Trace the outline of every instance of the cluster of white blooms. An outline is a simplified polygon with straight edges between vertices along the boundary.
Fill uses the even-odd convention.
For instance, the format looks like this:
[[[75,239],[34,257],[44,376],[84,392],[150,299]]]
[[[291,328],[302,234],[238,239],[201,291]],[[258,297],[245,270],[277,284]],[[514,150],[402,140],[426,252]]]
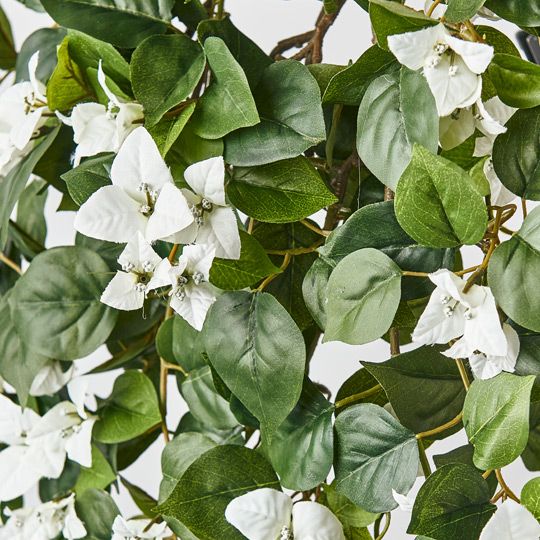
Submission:
[[[215,299],[215,289],[208,283],[210,268],[215,256],[236,259],[240,258],[240,238],[235,214],[225,201],[225,167],[222,157],[212,158],[192,165],[185,170],[185,179],[191,190],[178,188],[152,137],[144,127],[137,127],[126,139],[111,165],[111,185],[100,188],[82,205],[76,217],[75,228],[83,234],[98,239],[127,244],[118,261],[122,269],[111,281],[102,296],[101,301],[119,310],[135,310],[141,308],[149,291],[171,285],[171,307],[199,331],[202,327],[208,309]],[[151,243],[158,239],[181,244],[198,244],[185,246],[177,264],[161,258],[153,249]]]
[[[345,540],[343,528],[336,516],[326,507],[318,503],[307,501],[298,502],[294,504],[289,496],[279,491],[268,488],[262,488],[250,492],[234,499],[228,504],[225,514],[227,521],[240,531],[248,540],[310,540],[315,538],[319,540]]]
[[[424,311],[417,324],[412,336],[414,342],[422,344],[444,344],[456,340],[444,354],[452,358],[469,358],[472,370],[477,378],[490,378],[503,371],[513,372],[519,352],[519,338],[515,330],[508,324],[501,324],[494,297],[489,287],[472,285],[468,291],[464,292],[466,281],[448,270],[442,269],[428,276],[436,286]]]
[[[22,408],[0,393],[0,442],[8,446],[0,454],[0,501],[9,501],[22,495],[39,482],[40,478],[59,478],[64,468],[66,457],[85,467],[90,467],[92,463],[91,450],[91,436],[96,417],[86,412],[85,405],[87,394],[87,382],[82,376],[73,380],[68,386],[69,396],[74,401],[62,401],[41,416],[29,408]]]
[[[35,53],[30,60],[28,66],[30,81],[26,81],[15,84],[4,91],[1,96],[0,103],[0,176],[5,176],[12,168],[16,166],[23,157],[29,153],[33,146],[33,140],[38,134],[40,129],[51,114],[47,106],[46,91],[45,87],[36,77],[39,53]]]
[[[12,511],[7,510],[9,518],[4,526],[0,527],[0,540],[55,540],[61,533],[65,540],[74,540],[86,537],[87,533],[83,523],[77,516],[75,509],[75,498],[73,494],[65,498],[46,502],[34,508],[25,508]]]
[[[148,519],[135,519],[125,520],[122,516],[117,516],[113,524],[112,535],[111,540],[160,540],[171,537],[172,533],[165,523],[153,523]]]

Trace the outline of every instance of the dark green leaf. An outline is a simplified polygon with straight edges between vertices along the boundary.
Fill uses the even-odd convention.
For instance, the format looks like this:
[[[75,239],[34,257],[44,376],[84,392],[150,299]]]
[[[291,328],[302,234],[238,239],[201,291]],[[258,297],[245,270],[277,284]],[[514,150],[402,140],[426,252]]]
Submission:
[[[359,404],[350,407],[337,416],[335,424],[336,436],[335,458],[334,467],[336,476],[335,485],[337,491],[365,510],[372,512],[385,512],[398,507],[392,495],[392,488],[399,493],[408,493],[416,478],[419,462],[417,442],[414,434],[404,427],[383,408],[372,404]]]
[[[540,0],[530,0],[524,3],[519,0],[487,0],[486,7],[493,11],[502,18],[519,25],[533,27],[540,26]]]
[[[17,54],[15,50],[13,37],[10,23],[3,9],[0,8],[0,68],[4,70],[10,70],[14,68],[16,62]]]
[[[327,263],[321,258],[317,258],[310,267],[306,274],[302,283],[302,293],[305,304],[313,318],[321,330],[324,330],[326,323],[326,312],[327,286],[333,267]]]
[[[165,116],[156,124],[149,129],[151,135],[159,149],[162,156],[166,156],[182,132],[195,110],[196,102],[190,102],[182,109],[178,115],[170,116]]]
[[[47,233],[47,225],[45,220],[44,211],[48,193],[46,187],[46,183],[40,180],[35,180],[28,185],[20,196],[17,206],[17,214],[16,223],[19,230],[24,232],[24,235],[20,234],[14,240],[26,257],[30,259],[36,255],[41,250],[36,250],[36,242],[42,246],[44,245]],[[29,236],[33,241],[25,241]]]
[[[89,489],[104,489],[116,480],[116,475],[112,468],[102,453],[94,444],[92,447],[92,464],[91,468],[81,467],[80,472],[74,487],[74,492],[79,496]]]
[[[95,489],[88,489],[81,495],[76,498],[76,511],[77,515],[83,522],[88,535],[84,540],[110,540],[113,522],[120,512],[114,501],[110,495],[104,491]]]
[[[362,368],[349,377],[342,385],[336,394],[335,403],[342,402],[337,410],[337,414],[341,414],[345,409],[353,404],[360,403],[373,403],[382,407],[388,403],[388,399],[382,387],[367,369]]]
[[[448,0],[448,8],[443,16],[450,22],[459,22],[468,20],[476,14],[486,1],[487,0]]]

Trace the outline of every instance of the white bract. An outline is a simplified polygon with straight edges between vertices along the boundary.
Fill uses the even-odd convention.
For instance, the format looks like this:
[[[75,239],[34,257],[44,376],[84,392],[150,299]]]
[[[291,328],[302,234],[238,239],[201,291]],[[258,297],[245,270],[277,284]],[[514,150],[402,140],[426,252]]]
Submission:
[[[98,70],[98,81],[109,101],[107,106],[94,102],[78,104],[73,109],[71,116],[67,117],[59,114],[60,119],[67,125],[72,126],[74,133],[74,141],[77,145],[72,164],[77,167],[83,157],[92,156],[102,152],[117,152],[126,138],[137,126],[144,116],[142,104],[127,102],[114,94],[108,87],[105,74],[100,60]]]
[[[159,523],[155,523],[150,526],[151,521],[148,519],[133,519],[127,520],[120,516],[117,516],[114,521],[112,530],[113,534],[111,540],[160,540],[172,536],[172,533],[165,522]]]
[[[232,208],[227,205],[225,195],[225,165],[222,157],[215,157],[190,165],[183,174],[192,191],[186,189],[182,191],[190,204],[195,220],[191,226],[175,236],[175,242],[182,244],[188,244],[196,241],[202,244],[207,244],[215,248],[216,257],[231,259],[239,259],[241,246],[236,217]]]
[[[333,513],[327,508],[315,502],[299,502],[294,505],[290,497],[279,491],[268,488],[262,488],[250,492],[234,499],[228,504],[225,513],[226,520],[240,531],[248,540],[301,540],[345,540],[342,525]]]
[[[465,41],[455,37],[441,24],[417,31],[394,35],[388,37],[388,46],[400,63],[413,70],[422,69],[426,79],[435,99],[439,116],[449,116],[454,110],[470,106],[480,98],[482,87],[481,75],[487,68],[493,56],[493,48],[487,44]]]
[[[45,114],[49,112],[45,95],[45,86],[35,77],[40,53],[36,52],[31,58],[28,64],[30,80],[18,83],[5,90],[0,96],[0,174],[4,175],[30,150],[32,138],[47,119]]]
[[[147,290],[165,285],[167,281],[161,282],[158,277],[154,277],[154,272],[163,259],[152,249],[150,244],[145,240],[141,233],[137,232],[134,238],[128,244],[117,260],[123,271],[118,271],[106,288],[101,297],[101,302],[120,310],[136,310],[142,308],[145,300]]]
[[[412,512],[414,505],[415,500],[415,496],[410,492],[405,495],[399,493],[392,488],[392,494],[394,499],[398,504],[400,510],[406,512]]]
[[[475,377],[481,379],[488,379],[494,377],[503,371],[510,372],[514,372],[520,348],[520,341],[517,332],[509,325],[505,323],[503,326],[503,330],[507,339],[508,347],[506,355],[497,356],[493,355],[487,355],[483,353],[477,353],[470,356],[469,360],[471,368]]]
[[[487,523],[480,536],[480,540],[538,540],[540,537],[540,525],[532,514],[525,508],[511,499],[507,499],[497,510]]]
[[[67,388],[70,399],[76,407],[78,413],[81,418],[85,420],[89,417],[87,410],[91,411],[95,411],[97,407],[97,401],[94,393],[89,390],[90,384],[89,385],[90,380],[89,376],[81,375],[76,377],[75,377],[68,383]]]
[[[139,231],[148,242],[168,238],[192,224],[194,217],[181,190],[176,187],[170,172],[149,132],[144,127],[139,127],[128,136],[114,160],[111,169],[111,185],[100,187],[80,208],[75,219],[75,229],[86,236],[114,242],[129,242]]]
[[[57,392],[66,385],[66,384],[72,377],[74,371],[74,367],[73,363],[66,371],[62,371],[62,365],[59,361],[53,360],[48,360],[35,377],[28,393],[33,396],[38,396],[51,395]]]
[[[91,467],[91,434],[96,417],[89,416],[85,419],[80,417],[74,404],[67,401],[57,404],[42,417],[28,409],[23,410],[4,396],[0,396],[0,442],[10,445],[0,453],[0,501],[8,501],[22,495],[42,478],[58,478],[62,472],[66,457],[86,467]]]
[[[83,524],[77,516],[75,509],[75,495],[70,496],[59,500],[46,502],[35,508],[30,508],[12,511],[9,518],[4,526],[0,528],[0,540],[52,540],[57,538],[60,533],[67,540],[75,540],[86,536],[87,532]]]
[[[430,279],[436,286],[424,311],[417,324],[412,336],[414,342],[427,345],[432,344],[443,344],[460,337],[444,354],[453,358],[467,358],[477,351],[491,356],[506,356],[508,349],[507,338],[502,328],[499,318],[494,297],[489,287],[473,285],[466,293],[462,292],[467,282],[448,270],[442,269],[429,275]]]
[[[215,255],[215,248],[204,244],[185,246],[177,264],[173,266],[165,258],[156,270],[154,282],[150,287],[158,287],[164,284],[171,285],[173,289],[169,292],[170,298],[170,307],[192,326],[198,330],[202,329],[207,312],[216,298],[215,288],[209,282],[210,269]]]

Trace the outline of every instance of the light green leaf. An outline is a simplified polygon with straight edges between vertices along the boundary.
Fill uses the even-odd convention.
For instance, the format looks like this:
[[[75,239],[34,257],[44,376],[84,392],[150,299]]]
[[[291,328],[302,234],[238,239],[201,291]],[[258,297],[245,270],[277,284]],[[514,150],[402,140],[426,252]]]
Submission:
[[[399,70],[399,65],[396,61],[394,55],[375,45],[366,50],[355,63],[340,71],[331,78],[323,94],[323,103],[340,103],[346,105],[359,106],[371,82],[380,76],[390,71],[395,68]]]
[[[397,416],[402,424],[416,433],[426,431],[444,424],[459,414],[462,409],[466,393],[455,362],[441,354],[438,348],[424,346],[414,350],[398,355],[382,363],[362,362],[364,366],[381,384]],[[422,399],[417,398],[421,388]],[[442,436],[447,436],[452,433],[444,432]]]
[[[180,111],[178,115],[170,116],[165,116],[156,124],[149,129],[151,135],[159,149],[162,156],[165,157],[183,131],[195,110],[196,102],[186,103],[184,108]]]
[[[171,18],[171,9],[175,0],[160,0],[156,2],[142,2],[136,0],[65,0],[41,0],[42,5],[51,17],[61,26],[78,30],[119,47],[134,48],[144,39],[154,34],[162,34],[166,32]]]
[[[231,391],[262,424],[263,431],[268,439],[293,409],[300,396],[304,372],[306,355],[302,335],[290,316],[274,297],[265,293],[234,292],[222,295],[209,311],[203,332],[208,357],[212,365]]]
[[[310,267],[306,274],[302,283],[302,293],[305,304],[313,318],[321,330],[324,330],[326,323],[326,310],[327,288],[328,283],[333,267],[327,263],[321,258],[317,258]]]
[[[420,244],[432,247],[451,247],[463,244],[474,244],[482,238],[487,225],[487,211],[482,197],[476,190],[468,174],[456,164],[432,153],[418,145],[414,145],[412,158],[397,186],[395,202],[395,209],[398,222],[405,231]]]
[[[521,492],[521,502],[525,508],[526,508],[533,514],[536,519],[540,521],[540,477],[536,477],[528,481],[523,488]]]
[[[333,271],[328,282],[326,311],[327,321],[324,341],[341,341],[351,344],[361,344],[370,342],[382,336],[390,327],[398,307],[401,295],[401,270],[389,257],[375,249],[367,248],[353,252],[342,260]],[[376,311],[377,317],[372,316]],[[360,267],[362,272],[357,272]]]
[[[212,82],[199,101],[192,120],[195,133],[204,138],[211,139],[220,138],[237,129],[252,126],[260,122],[257,110],[247,79],[241,67],[232,55],[224,41],[216,37],[209,37],[204,43],[204,50],[213,75]]]
[[[95,439],[106,444],[114,444],[135,438],[161,422],[161,416],[156,392],[150,379],[140,371],[128,370],[116,379],[111,395],[105,401],[98,411],[99,419],[96,423],[93,432]]]
[[[334,407],[310,380],[306,379],[298,403],[273,436],[268,448],[268,456],[279,477],[282,486],[293,490],[304,491],[314,488],[326,479],[331,468],[333,459],[333,435],[332,418]]]
[[[487,0],[448,0],[448,8],[444,15],[446,21],[453,22],[459,22],[468,20],[476,14],[486,1]]]
[[[508,105],[519,108],[531,108],[540,105],[540,66],[510,54],[495,54],[488,71],[490,78],[496,89],[501,100]]]
[[[378,45],[384,49],[388,50],[387,36],[419,30],[428,26],[436,25],[438,21],[428,17],[421,11],[417,11],[398,2],[390,0],[370,0],[369,5],[369,12],[371,21]]]
[[[294,158],[251,168],[235,167],[232,178],[227,187],[227,193],[235,207],[259,221],[275,223],[282,223],[298,221],[335,202],[336,198],[328,189],[317,171],[307,158],[301,156]]]
[[[488,267],[488,282],[496,299],[502,310],[517,323],[529,329],[540,332],[540,298],[535,277],[540,271],[540,208],[535,208],[529,213],[520,230],[509,239],[498,246],[493,254]],[[520,280],[516,280],[516,276],[520,276]]]
[[[201,46],[184,35],[175,34],[164,36],[153,36],[145,40],[133,53],[131,64],[131,75],[133,88],[136,98],[144,106],[145,120],[146,124],[151,127],[157,123],[167,111],[179,104],[191,94],[202,76],[205,65],[204,51]]]
[[[225,290],[233,290],[242,289],[253,285],[260,280],[270,275],[282,272],[279,268],[272,263],[265,251],[256,239],[252,235],[240,230],[241,248],[241,252],[239,260],[223,259],[218,258],[214,259],[210,273],[210,282],[219,288]]]
[[[326,136],[320,93],[317,83],[306,66],[294,60],[285,60],[270,65],[265,70],[253,93],[261,122],[255,126],[238,130],[228,135],[225,140],[225,161],[237,166],[247,166],[260,165],[298,156],[309,148],[324,140]]]
[[[474,464],[482,470],[497,469],[512,463],[523,451],[527,443],[529,431],[529,410],[531,390],[535,380],[535,376],[526,376],[522,377],[507,373],[501,373],[497,377],[486,380],[475,380],[472,384],[466,397],[463,412],[463,422],[469,441],[475,447]]]
[[[498,177],[505,186],[516,195],[531,200],[540,200],[540,170],[537,163],[540,158],[540,141],[538,134],[540,127],[540,106],[532,109],[518,111],[507,123],[507,131],[496,138],[493,150],[493,165]]]
[[[93,352],[106,341],[117,319],[117,312],[99,301],[109,278],[109,268],[100,256],[87,249],[73,246],[52,248],[36,256],[23,276],[18,280],[10,300],[13,321],[20,335],[24,335],[27,343],[40,353],[57,359],[72,360],[83,357]]]
[[[455,463],[443,466],[432,474],[422,486],[415,501],[411,522],[407,531],[410,534],[420,534],[438,540],[478,540],[481,531],[497,507],[490,503],[491,491],[487,483],[473,466]]]
[[[244,447],[227,445],[210,449],[193,462],[185,471],[167,500],[156,509],[167,518],[172,516],[186,525],[192,533],[203,539],[218,538],[222,540],[241,540],[244,536],[225,520],[225,509],[231,500],[253,490],[265,487],[279,489],[279,482],[270,465],[258,452]]]
[[[73,491],[79,496],[89,489],[104,489],[115,481],[116,477],[115,473],[101,451],[96,446],[92,445],[92,466],[88,468],[82,466]]]
[[[383,408],[372,404],[359,404],[350,407],[337,416],[335,424],[336,440],[334,468],[336,477],[335,482],[336,490],[367,511],[376,513],[390,511],[398,506],[392,495],[392,488],[399,493],[408,493],[416,478],[419,462],[417,442],[414,433],[405,428]]]
[[[356,505],[345,496],[337,492],[334,484],[323,486],[323,498],[322,502],[332,511],[344,526],[345,535],[348,528],[363,528],[373,523],[379,514],[369,512]]]

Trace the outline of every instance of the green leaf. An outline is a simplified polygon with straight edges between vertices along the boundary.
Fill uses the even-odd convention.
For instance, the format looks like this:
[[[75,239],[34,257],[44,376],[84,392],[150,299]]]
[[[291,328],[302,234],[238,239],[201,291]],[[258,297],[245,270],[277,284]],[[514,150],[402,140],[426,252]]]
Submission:
[[[105,262],[96,254],[87,249],[74,246],[53,248],[41,253],[33,259],[31,265],[15,286],[10,302],[14,324],[18,330],[32,347],[42,354],[64,360],[72,360],[83,357],[94,351],[106,341],[117,319],[117,312],[99,301],[107,282],[109,270]]]
[[[310,267],[305,276],[302,283],[302,293],[305,304],[313,318],[321,330],[324,330],[326,323],[326,312],[327,286],[333,267],[327,263],[321,258],[317,258]]]
[[[225,43],[233,56],[242,68],[252,89],[256,87],[265,70],[272,62],[271,58],[263,52],[259,46],[237,29],[231,21],[229,16],[227,15],[221,19],[210,19],[201,21],[197,28],[197,35],[202,43],[210,36],[220,37]]]
[[[336,414],[340,414],[347,408],[356,403],[373,403],[382,407],[388,403],[388,399],[382,387],[367,369],[362,368],[349,377],[342,385],[337,392],[335,400],[336,404],[340,401],[343,403],[339,407]],[[358,396],[360,394],[364,395],[365,397]]]
[[[529,213],[520,230],[509,239],[498,246],[493,254],[488,267],[488,281],[497,302],[505,313],[520,325],[540,333],[540,296],[537,292],[537,282],[535,277],[540,270],[540,208],[535,208]],[[520,280],[516,280],[516,276],[520,276]]]
[[[62,178],[66,183],[68,191],[73,200],[80,206],[96,191],[102,187],[111,184],[110,177],[110,170],[115,154],[103,154],[85,160],[82,164],[63,174]]]
[[[536,477],[528,481],[523,488],[521,492],[521,502],[523,506],[533,514],[536,519],[540,521],[540,477]]]
[[[375,249],[367,248],[353,252],[342,260],[333,271],[328,282],[326,314],[327,320],[324,341],[340,341],[351,344],[361,344],[370,342],[382,336],[390,327],[398,307],[401,295],[401,270],[389,257]],[[357,272],[362,267],[362,273]],[[372,316],[376,311],[377,317]]]
[[[76,498],[76,511],[77,515],[83,522],[88,535],[84,540],[110,540],[112,527],[115,517],[121,514],[119,510],[111,496],[104,491],[96,489],[88,489]]]
[[[31,34],[24,42],[17,57],[16,66],[16,77],[15,82],[29,81],[28,62],[35,52],[39,51],[38,65],[36,72],[37,79],[45,83],[53,72],[57,62],[57,48],[67,34],[65,28],[41,28]]]
[[[370,84],[360,106],[358,114],[357,149],[361,159],[372,173],[383,183],[394,190],[403,172],[411,160],[414,144],[420,144],[435,155],[438,148],[439,120],[434,97],[423,75],[403,67],[398,71],[379,77]],[[422,109],[422,115],[417,113]]]
[[[51,17],[61,26],[78,30],[119,47],[134,48],[143,40],[149,36],[166,33],[171,17],[171,10],[174,0],[161,0],[157,2],[141,2],[137,0],[108,0],[104,2],[100,0],[64,0],[60,2],[56,0],[41,0],[42,5]]]
[[[124,249],[125,245],[112,242],[109,242],[91,238],[85,236],[80,233],[77,233],[75,239],[75,246],[86,248],[98,254],[107,264],[110,270],[114,271],[118,270],[118,264],[117,260]],[[119,317],[126,317],[127,311],[122,314],[119,314]],[[140,317],[140,312],[135,312],[136,316]]]
[[[265,70],[259,83],[253,93],[261,122],[254,126],[238,130],[228,135],[225,140],[225,161],[237,166],[247,166],[260,165],[298,156],[312,146],[324,140],[326,136],[320,93],[317,83],[306,66],[294,60],[285,60],[269,65]]]
[[[540,0],[530,0],[524,3],[519,0],[487,0],[486,7],[493,11],[502,18],[519,25],[535,27],[540,25]]]
[[[524,464],[528,470],[535,471],[540,470],[540,402],[531,403],[529,428],[530,430],[526,448],[521,456]]]
[[[195,133],[202,137],[209,139],[215,139],[220,138],[237,129],[252,126],[260,122],[257,110],[247,79],[241,67],[232,55],[224,41],[216,37],[209,37],[204,43],[204,50],[213,75],[212,82],[198,102],[196,110],[192,120]]]
[[[10,70],[15,67],[17,55],[14,44],[13,36],[10,23],[3,9],[0,7],[0,68],[4,70]]]
[[[237,426],[231,430],[218,430],[214,429],[209,426],[204,426],[194,418],[192,414],[188,412],[182,418],[179,424],[176,432],[177,434],[186,433],[199,433],[209,438],[217,444],[233,444],[244,445],[245,441],[243,434],[244,428],[241,426]]]
[[[9,220],[12,212],[26,186],[28,180],[34,168],[41,158],[52,144],[58,133],[59,126],[50,132],[47,136],[43,137],[27,156],[24,157],[19,164],[13,167],[0,183],[0,250],[4,249],[7,240]]]
[[[345,69],[341,70],[331,78],[323,94],[323,103],[339,103],[348,105],[359,106],[369,86],[373,80],[399,66],[396,61],[394,55],[384,50],[377,46],[372,46],[364,52],[356,62]]]
[[[497,507],[490,503],[491,492],[487,483],[473,466],[455,463],[443,466],[432,474],[422,486],[415,501],[411,521],[407,532],[411,534],[421,534],[437,540],[478,540],[481,531]]]
[[[144,106],[145,120],[146,124],[151,127],[159,121],[165,113],[188,97],[195,88],[203,73],[205,65],[204,51],[201,46],[184,35],[176,34],[164,36],[153,36],[145,40],[133,53],[131,64],[131,75],[133,88],[136,98]]]
[[[156,345],[158,354],[170,363],[181,365],[188,372],[206,365],[203,356],[204,350],[204,346],[201,332],[195,329],[181,317],[174,315],[162,323],[158,331],[156,338]]]
[[[414,434],[404,427],[383,408],[372,404],[359,404],[350,407],[337,416],[335,424],[336,440],[334,468],[336,477],[335,486],[337,491],[365,510],[376,513],[390,511],[398,506],[392,495],[392,488],[399,493],[408,493],[416,478],[419,462],[417,442]]]
[[[231,500],[253,490],[265,487],[279,489],[279,482],[269,463],[256,451],[243,447],[230,445],[217,447],[209,450],[193,462],[183,474],[169,497],[157,510],[166,517],[174,517],[186,525],[192,533],[203,539],[218,538],[222,540],[241,540],[243,537],[238,530],[228,523],[225,518],[225,509]]]
[[[171,149],[176,141],[183,131],[195,110],[196,104],[194,101],[185,105],[178,115],[172,116],[165,116],[156,124],[149,129],[151,135],[159,149],[162,156],[165,157]]]
[[[332,418],[334,407],[310,380],[306,379],[298,403],[273,436],[268,448],[268,456],[275,470],[278,474],[283,487],[297,491],[305,491],[315,487],[325,480],[332,466],[333,458],[333,435]]]
[[[156,500],[140,487],[130,482],[123,477],[119,477],[122,484],[126,489],[137,507],[141,511],[143,515],[149,518],[154,518],[155,516],[153,510],[157,504]]]
[[[47,225],[44,214],[45,205],[48,193],[47,185],[44,181],[36,179],[27,186],[21,195],[17,204],[17,217],[16,219],[17,229],[20,234],[17,236],[12,235],[16,244],[29,260],[39,253],[43,249],[37,249],[36,244],[44,246],[47,233]]]
[[[300,397],[304,372],[306,356],[304,343],[301,333],[290,316],[274,297],[268,294],[252,294],[245,292],[235,292],[222,295],[211,308],[208,314],[203,332],[207,354],[212,365],[231,391],[261,423],[265,434],[269,438],[292,410]]]
[[[472,384],[466,397],[463,412],[463,422],[469,441],[475,447],[474,464],[482,470],[497,469],[512,463],[523,451],[527,443],[529,431],[529,407],[531,390],[535,379],[534,375],[522,377],[507,373],[501,373],[496,378],[485,380],[475,380]]]
[[[93,432],[95,439],[106,444],[118,443],[132,439],[144,433],[157,424],[161,422],[161,416],[156,392],[150,379],[140,371],[128,370],[116,379],[112,392],[99,410],[99,419],[96,423]]]
[[[92,447],[92,466],[89,468],[81,467],[77,481],[74,487],[74,491],[78,497],[79,496],[89,489],[104,489],[115,481],[116,477],[115,473],[101,451],[94,445]]]
[[[444,15],[446,21],[453,22],[460,22],[468,20],[476,14],[486,1],[487,0],[448,0],[448,8]]]
[[[294,158],[256,167],[235,167],[232,178],[227,187],[227,193],[234,206],[251,217],[263,222],[282,223],[298,221],[335,202],[336,198],[328,189],[315,168],[307,158],[301,156]]]
[[[33,379],[48,360],[46,356],[38,353],[30,348],[25,338],[20,337],[14,325],[9,305],[9,301],[13,292],[13,288],[0,298],[0,347],[3,353],[0,357],[0,375],[16,389],[21,406],[25,406]]]
[[[540,156],[540,139],[538,135],[538,130],[540,126],[540,106],[532,109],[518,111],[507,123],[507,132],[499,135],[495,141],[493,152],[493,163],[495,171],[503,184],[516,195],[531,200],[540,200],[540,171],[538,167],[538,160]]]
[[[361,528],[366,527],[374,522],[378,515],[374,513],[368,512],[353,503],[346,497],[336,491],[334,484],[323,486],[323,498],[321,502],[325,504],[336,516],[340,521],[344,527],[345,535],[348,528]]]
[[[388,50],[387,36],[419,30],[428,26],[438,25],[438,21],[428,17],[421,11],[417,11],[398,2],[390,0],[370,0],[369,5],[369,11],[371,23],[377,40],[377,44],[384,49]]]
[[[251,286],[267,276],[281,272],[279,268],[272,263],[265,251],[257,240],[252,235],[240,230],[241,248],[241,252],[239,260],[224,259],[218,258],[214,259],[210,273],[210,282],[221,289],[228,290],[236,290]]]
[[[237,426],[238,422],[230,409],[229,403],[217,392],[213,380],[210,366],[206,366],[190,371],[188,375],[182,383],[180,387],[180,391],[192,415],[203,425],[220,430],[228,430]]]
[[[378,381],[382,386],[397,416],[402,424],[416,433],[426,431],[444,424],[458,415],[462,409],[466,393],[455,362],[441,354],[438,348],[424,346],[412,351],[398,355],[382,363],[362,362],[364,366]],[[421,389],[422,399],[418,398],[418,390]],[[447,436],[452,433],[444,432],[442,436]]]
[[[508,105],[519,108],[531,108],[540,105],[540,66],[510,54],[495,54],[488,71],[491,80],[494,85],[501,100]]]
[[[468,174],[457,165],[439,156],[434,155],[419,145],[414,145],[412,158],[397,186],[395,202],[395,209],[398,222],[407,233],[420,244],[432,247],[451,247],[463,244],[474,244],[482,238],[487,225],[487,211],[482,197],[476,190]]]

